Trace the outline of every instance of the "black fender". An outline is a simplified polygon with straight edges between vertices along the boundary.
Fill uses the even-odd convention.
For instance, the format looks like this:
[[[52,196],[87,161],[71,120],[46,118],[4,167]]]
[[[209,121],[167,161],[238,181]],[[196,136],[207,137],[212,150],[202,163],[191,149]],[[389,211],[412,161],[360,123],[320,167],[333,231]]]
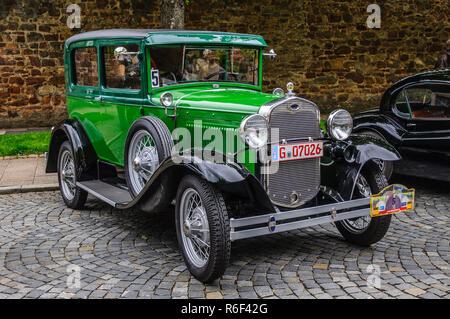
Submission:
[[[398,122],[390,117],[380,113],[377,111],[367,111],[354,116],[353,129],[353,133],[357,133],[365,131],[371,131],[377,133],[385,138],[387,142],[395,146],[399,146],[401,144],[402,138],[406,131]]]
[[[74,163],[76,167],[78,181],[89,180],[97,177],[97,163],[98,157],[87,134],[78,119],[73,118],[62,121],[59,125],[52,128],[49,150],[47,156],[46,173],[53,173],[57,172],[57,163],[60,146],[66,140],[70,142],[74,156]]]
[[[239,163],[232,161],[228,162],[224,161],[223,164],[209,161],[203,161],[197,157],[188,159],[189,163],[185,167],[192,171],[198,176],[213,184],[224,193],[233,195],[251,201],[253,205],[257,209],[262,209],[271,212],[275,212],[275,209],[268,196],[263,186],[254,174],[252,174],[246,167]]]
[[[340,194],[344,200],[351,200],[357,179],[363,168],[367,165],[369,169],[379,169],[372,160],[379,159],[389,161],[394,161],[402,159],[399,153],[393,146],[386,142],[372,137],[352,135],[344,142],[331,142],[331,144],[326,144],[325,151],[327,156],[331,157],[335,162],[338,189]]]
[[[168,173],[170,182],[166,189],[161,191],[169,192],[174,196],[181,180],[185,175],[190,174],[198,177],[212,184],[222,192],[251,202],[256,208],[260,208],[265,211],[275,212],[275,209],[258,179],[243,165],[235,162],[227,161],[225,158],[223,162],[208,161],[195,156],[172,156],[163,161],[147,183],[141,193],[129,203],[123,204],[119,204],[116,208],[125,209],[137,205],[142,211],[152,211],[151,202],[147,200],[151,192],[155,191],[160,184],[160,178]]]

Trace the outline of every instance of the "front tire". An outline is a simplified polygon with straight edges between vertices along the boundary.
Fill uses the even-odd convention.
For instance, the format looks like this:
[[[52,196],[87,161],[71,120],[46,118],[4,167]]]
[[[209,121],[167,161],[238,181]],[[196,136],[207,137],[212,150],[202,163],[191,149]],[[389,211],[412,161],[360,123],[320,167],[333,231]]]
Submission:
[[[231,249],[230,230],[228,215],[224,199],[220,192],[207,182],[191,175],[187,175],[182,180],[178,188],[175,215],[176,229],[179,246],[188,269],[195,278],[202,282],[206,283],[211,282],[222,276],[229,262]]]
[[[337,228],[342,235],[348,242],[361,246],[368,246],[381,240],[387,232],[389,228],[391,219],[391,215],[386,215],[373,218],[366,216],[340,221],[335,223]],[[388,186],[388,184],[384,175],[376,166],[368,166],[358,177],[354,192],[353,199],[368,197],[374,194],[378,194],[383,189]]]
[[[76,186],[77,177],[77,173],[75,165],[74,158],[71,146],[69,142],[65,140],[62,144],[59,151],[57,164],[58,180],[59,185],[62,197],[65,203],[69,208],[76,209],[82,209],[86,201],[88,195],[87,192]]]

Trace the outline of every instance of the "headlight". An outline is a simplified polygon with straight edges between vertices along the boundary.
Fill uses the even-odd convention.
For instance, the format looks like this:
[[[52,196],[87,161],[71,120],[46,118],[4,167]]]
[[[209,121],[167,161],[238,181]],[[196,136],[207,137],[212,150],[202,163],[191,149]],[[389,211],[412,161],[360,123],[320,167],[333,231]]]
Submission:
[[[245,117],[241,124],[239,130],[239,134],[244,143],[250,147],[257,149],[262,147],[267,144],[268,136],[268,125],[266,120],[263,116],[256,114]]]
[[[353,125],[353,121],[351,116],[349,112],[343,109],[338,109],[332,112],[331,112],[326,121],[327,133],[334,139],[339,140],[343,140],[347,139],[350,135],[352,131]]]
[[[168,107],[172,105],[173,101],[173,96],[170,92],[166,92],[162,94],[160,98],[160,101],[163,106]]]

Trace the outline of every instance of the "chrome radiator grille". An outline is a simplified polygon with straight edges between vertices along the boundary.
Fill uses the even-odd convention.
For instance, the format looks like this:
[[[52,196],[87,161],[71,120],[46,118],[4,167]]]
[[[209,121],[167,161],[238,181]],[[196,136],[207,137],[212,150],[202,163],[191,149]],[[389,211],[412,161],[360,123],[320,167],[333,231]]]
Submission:
[[[320,184],[320,158],[313,158],[309,159],[294,160],[282,162],[278,162],[278,169],[275,173],[266,175],[266,185],[269,196],[274,204],[284,207],[297,207],[312,199],[317,195]],[[287,140],[288,144],[290,139],[307,138],[320,138],[320,114],[318,108],[314,103],[300,98],[291,97],[280,100],[266,108],[270,110],[268,114],[270,128],[279,128],[279,141]]]

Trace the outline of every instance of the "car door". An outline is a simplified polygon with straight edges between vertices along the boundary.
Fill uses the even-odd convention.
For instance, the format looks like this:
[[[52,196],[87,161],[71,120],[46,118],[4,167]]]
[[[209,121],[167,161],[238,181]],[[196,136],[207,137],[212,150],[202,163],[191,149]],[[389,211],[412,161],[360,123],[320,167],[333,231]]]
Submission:
[[[404,89],[404,93],[410,114],[409,118],[405,122],[405,134],[403,135],[400,150],[404,159],[404,164],[411,163],[408,165],[404,165],[404,169],[412,169],[417,171],[417,175],[429,177],[434,177],[428,175],[448,175],[450,179],[450,84],[443,82],[427,82],[425,83],[419,83],[409,86]]]
[[[81,122],[95,149],[103,143],[103,137],[100,129],[103,119],[103,113],[102,106],[100,102],[100,95],[98,59],[98,50],[95,41],[80,41],[71,45],[68,56],[69,62],[70,67],[65,71],[69,76],[68,88],[66,93],[68,113],[70,118],[76,118]]]
[[[403,138],[403,147],[416,147],[431,150],[448,150],[450,138],[450,85],[443,83],[434,83],[432,84],[419,84],[405,88],[406,97],[411,113],[406,125],[406,133]]]
[[[129,129],[134,121],[141,116],[141,109],[143,105],[143,82],[141,76],[144,72],[145,68],[143,66],[140,45],[140,41],[128,40],[104,40],[99,42],[101,73],[101,100],[104,112],[104,117],[101,127],[105,143],[102,153],[99,157],[110,162],[122,166],[124,162],[124,152],[126,139]]]

